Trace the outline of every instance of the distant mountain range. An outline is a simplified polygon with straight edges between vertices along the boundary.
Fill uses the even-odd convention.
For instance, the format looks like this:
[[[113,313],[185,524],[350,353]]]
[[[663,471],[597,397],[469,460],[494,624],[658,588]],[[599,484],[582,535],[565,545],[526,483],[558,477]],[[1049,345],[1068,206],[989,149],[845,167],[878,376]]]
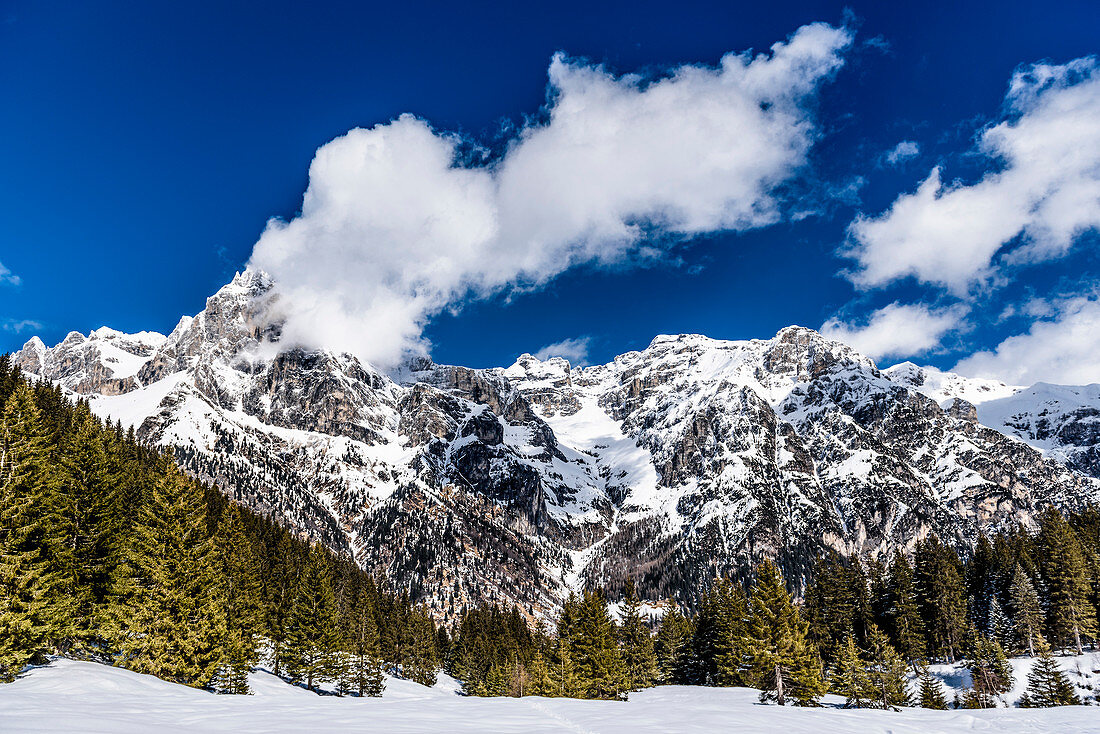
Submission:
[[[930,533],[956,545],[970,544],[981,530],[1020,522],[1028,526],[1046,505],[1070,508],[1100,500],[1100,386],[1036,385],[1024,388],[905,363],[880,371],[871,359],[806,327],[789,327],[767,340],[721,341],[697,335],[657,336],[645,350],[623,354],[606,365],[578,368],[559,358],[542,361],[525,354],[508,368],[472,369],[417,359],[389,373],[342,353],[278,349],[279,327],[261,318],[273,284],[263,273],[244,272],[208,299],[204,311],[182,319],[169,336],[98,329],[87,336],[74,332],[52,348],[33,337],[14,357],[23,369],[87,398],[94,413],[135,428],[142,439],[171,449],[188,471],[219,486],[232,497],[358,560],[448,616],[469,602],[514,602],[550,616],[570,590],[593,582],[614,588],[633,575],[645,596],[691,596],[713,575],[739,572],[759,557],[777,557],[792,578],[804,573],[822,548],[873,555],[909,547]]]

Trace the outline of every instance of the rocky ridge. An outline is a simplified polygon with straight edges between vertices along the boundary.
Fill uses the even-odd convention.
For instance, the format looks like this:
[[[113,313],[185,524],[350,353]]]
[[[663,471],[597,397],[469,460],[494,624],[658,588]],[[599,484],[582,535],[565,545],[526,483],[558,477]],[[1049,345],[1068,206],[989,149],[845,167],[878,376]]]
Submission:
[[[576,369],[560,357],[542,361],[524,354],[509,368],[476,370],[418,359],[388,374],[347,355],[278,348],[279,328],[262,318],[273,291],[268,277],[245,271],[208,300],[202,313],[183,319],[170,335],[127,335],[107,329],[69,336],[53,348],[33,338],[14,358],[23,369],[87,398],[95,413],[134,426],[143,439],[171,449],[190,473],[218,484],[226,493],[380,572],[446,617],[470,602],[515,602],[551,617],[568,591],[592,582],[614,587],[633,575],[646,595],[690,597],[715,574],[740,572],[760,557],[775,557],[796,577],[822,548],[871,555],[905,549],[929,534],[966,546],[984,529],[1016,522],[1030,524],[1044,505],[1075,506],[1100,499],[1100,387],[1035,386],[1027,390],[905,364],[881,371],[866,357],[809,329],[790,326],[768,340],[722,341],[696,335],[658,336],[646,349],[619,356],[609,364]]]

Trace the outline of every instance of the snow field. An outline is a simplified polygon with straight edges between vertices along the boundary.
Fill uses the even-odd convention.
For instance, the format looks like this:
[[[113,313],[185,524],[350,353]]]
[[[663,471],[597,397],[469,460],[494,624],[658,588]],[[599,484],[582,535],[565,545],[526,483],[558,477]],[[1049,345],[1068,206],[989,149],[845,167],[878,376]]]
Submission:
[[[804,709],[758,704],[756,690],[741,688],[658,687],[632,694],[628,702],[590,701],[538,698],[469,698],[456,695],[457,683],[444,675],[433,689],[402,680],[389,679],[383,699],[323,697],[285,683],[266,671],[251,675],[252,696],[217,696],[125,670],[92,663],[58,659],[48,667],[34,669],[12,684],[0,687],[0,731],[9,734],[35,733],[108,734],[226,732],[248,733],[289,732],[332,733],[373,732],[392,734],[431,732],[619,734],[653,734],[715,732],[806,734],[920,734],[983,731],[1079,734],[1100,732],[1100,708],[1080,706],[1041,710],[1006,708],[977,711],[935,711],[911,708],[900,712],[839,709],[840,698],[828,696],[822,709]],[[1027,668],[1031,661],[1014,661],[1014,669]],[[1077,658],[1065,658],[1062,667],[1075,666]]]

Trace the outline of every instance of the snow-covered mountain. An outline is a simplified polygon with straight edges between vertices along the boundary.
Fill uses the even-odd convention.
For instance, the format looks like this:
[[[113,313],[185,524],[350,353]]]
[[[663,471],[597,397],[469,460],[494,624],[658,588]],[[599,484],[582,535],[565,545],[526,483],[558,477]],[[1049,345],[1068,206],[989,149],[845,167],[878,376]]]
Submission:
[[[720,341],[696,335],[658,336],[645,350],[623,354],[609,364],[575,369],[564,360],[521,356],[511,367],[477,370],[416,360],[389,374],[346,355],[278,349],[279,327],[262,318],[273,287],[265,275],[246,271],[210,298],[201,314],[183,319],[171,334],[72,333],[52,349],[33,338],[14,358],[24,369],[87,397],[94,412],[135,427],[143,439],[172,449],[187,470],[222,487],[227,493],[377,570],[447,615],[470,601],[512,601],[551,615],[569,589],[590,582],[615,585],[634,575],[647,596],[688,595],[714,574],[736,572],[762,556],[777,556],[792,575],[804,570],[822,547],[874,555],[911,545],[932,532],[954,543],[969,543],[982,528],[1032,520],[1048,504],[1069,507],[1100,499],[1100,468],[1096,459],[1098,388],[1012,387],[904,364],[881,372],[870,359],[807,328],[789,327],[767,340]]]

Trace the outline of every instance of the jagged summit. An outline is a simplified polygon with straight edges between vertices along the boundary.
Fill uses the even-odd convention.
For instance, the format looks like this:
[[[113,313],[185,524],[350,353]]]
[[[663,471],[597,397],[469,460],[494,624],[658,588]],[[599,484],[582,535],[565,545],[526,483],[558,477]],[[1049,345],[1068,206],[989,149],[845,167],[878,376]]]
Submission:
[[[278,301],[269,276],[245,270],[211,297],[198,315],[183,318],[171,333],[126,335],[109,329],[70,335],[52,348],[33,338],[14,358],[24,369],[87,397],[94,412],[136,427],[141,438],[172,449],[187,470],[222,487],[228,494],[384,574],[446,615],[473,601],[517,602],[551,616],[568,590],[593,581],[613,587],[633,575],[648,596],[691,595],[717,573],[734,572],[761,557],[775,557],[796,577],[822,548],[875,555],[905,548],[932,532],[952,544],[968,545],[982,528],[1030,522],[1046,504],[1069,507],[1100,499],[1099,388],[1014,387],[905,363],[881,371],[864,355],[805,327],[788,326],[769,339],[726,341],[695,334],[656,336],[645,349],[620,355],[607,364],[577,368],[561,357],[540,360],[526,353],[506,368],[472,369],[415,358],[393,371],[383,372],[349,355],[279,346]]]

